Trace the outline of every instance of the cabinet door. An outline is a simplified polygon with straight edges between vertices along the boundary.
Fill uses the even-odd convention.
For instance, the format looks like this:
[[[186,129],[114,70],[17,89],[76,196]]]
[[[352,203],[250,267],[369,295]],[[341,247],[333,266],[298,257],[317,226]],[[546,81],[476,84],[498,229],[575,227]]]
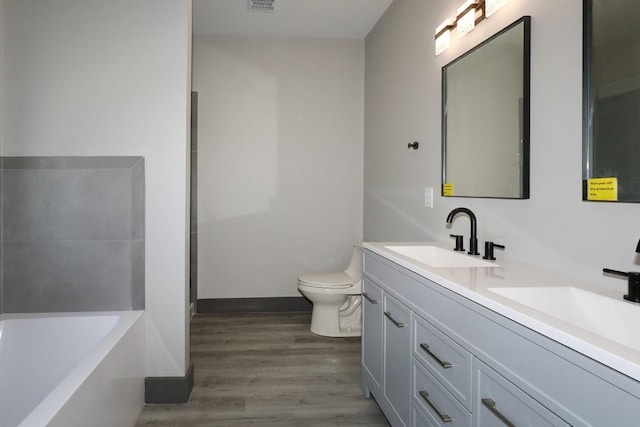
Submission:
[[[382,327],[383,323],[383,311],[382,290],[365,278],[363,284],[363,320],[362,343],[362,356],[363,366],[373,379],[376,387],[380,390],[382,383],[382,371],[383,349],[382,347],[383,333]]]
[[[474,360],[476,385],[475,390],[474,427],[502,427],[507,426],[530,427],[557,426],[570,426],[552,412],[518,388],[491,368],[476,359]]]
[[[396,300],[385,293],[383,297],[384,305],[384,374],[383,385],[384,395],[390,404],[396,415],[405,426],[409,425],[410,411],[410,373],[411,351],[411,317],[409,309]]]

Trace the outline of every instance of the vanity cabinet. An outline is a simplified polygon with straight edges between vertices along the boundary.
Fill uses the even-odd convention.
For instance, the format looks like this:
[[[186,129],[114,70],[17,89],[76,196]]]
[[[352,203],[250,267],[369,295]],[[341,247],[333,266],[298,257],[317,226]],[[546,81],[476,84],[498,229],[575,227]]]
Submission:
[[[363,323],[363,357],[362,382],[365,395],[371,393],[393,426],[454,426],[479,427],[513,425],[522,426],[605,426],[610,427],[640,425],[640,382],[631,378],[513,321],[369,250],[364,250],[364,289],[376,289],[382,298],[383,311],[375,316],[366,314],[370,306],[365,303]],[[373,361],[378,361],[382,360],[382,377],[374,375]],[[398,328],[383,312],[389,311],[396,322],[405,324],[405,328]],[[377,351],[379,356],[365,354],[370,351]]]

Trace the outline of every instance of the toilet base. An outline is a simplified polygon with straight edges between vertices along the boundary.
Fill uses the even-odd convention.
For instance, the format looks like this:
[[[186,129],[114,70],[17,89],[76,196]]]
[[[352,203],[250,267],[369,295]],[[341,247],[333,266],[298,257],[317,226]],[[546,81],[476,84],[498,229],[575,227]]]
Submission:
[[[360,337],[361,335],[361,330],[359,331],[354,331],[336,332],[338,333],[333,332],[323,333],[314,331],[312,327],[310,330],[313,334],[320,336],[329,337],[339,338],[342,337]]]
[[[331,337],[356,337],[361,336],[362,329],[361,324],[361,298],[358,294],[347,298],[344,304],[340,306],[336,306],[336,304],[325,304],[318,302],[314,302],[310,329],[316,335]]]

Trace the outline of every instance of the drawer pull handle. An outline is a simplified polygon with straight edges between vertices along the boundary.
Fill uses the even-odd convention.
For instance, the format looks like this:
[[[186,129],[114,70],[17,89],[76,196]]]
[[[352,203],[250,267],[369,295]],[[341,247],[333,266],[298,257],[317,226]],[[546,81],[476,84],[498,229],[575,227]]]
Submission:
[[[405,327],[406,326],[405,324],[394,319],[389,311],[385,311],[384,314],[396,327],[401,328]]]
[[[428,344],[424,343],[420,344],[421,348],[435,360],[445,369],[451,368],[453,366],[450,362],[442,360],[429,349],[430,348]]]
[[[379,301],[371,298],[367,293],[363,292],[362,291],[362,296],[363,296],[372,304],[378,304]]]
[[[493,399],[487,398],[482,398],[481,401],[484,406],[488,408],[488,410],[496,416],[502,423],[508,427],[516,427],[516,425],[514,424],[504,415],[496,408],[496,403]]]
[[[452,418],[448,415],[443,413],[430,401],[428,392],[424,390],[420,390],[419,393],[420,395],[426,402],[436,413],[439,416],[443,423],[447,423],[452,421]]]

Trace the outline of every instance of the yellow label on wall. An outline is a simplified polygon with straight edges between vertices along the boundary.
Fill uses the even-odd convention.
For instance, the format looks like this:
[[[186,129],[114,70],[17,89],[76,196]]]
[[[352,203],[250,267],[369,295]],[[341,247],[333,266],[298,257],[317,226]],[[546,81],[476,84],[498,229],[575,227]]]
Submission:
[[[447,196],[449,197],[454,196],[454,187],[453,183],[444,183],[442,187],[443,191],[443,196]]]
[[[618,193],[617,178],[613,177],[609,177],[607,178],[596,178],[588,179],[588,193],[587,200],[602,201],[617,201],[618,197]]]

